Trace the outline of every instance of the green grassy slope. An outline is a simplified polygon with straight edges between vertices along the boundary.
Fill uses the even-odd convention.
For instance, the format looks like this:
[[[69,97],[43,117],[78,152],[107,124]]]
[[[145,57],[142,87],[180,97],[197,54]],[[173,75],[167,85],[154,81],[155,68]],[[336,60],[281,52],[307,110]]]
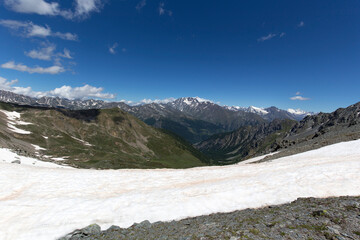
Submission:
[[[123,168],[186,168],[206,165],[206,160],[198,151],[175,136],[149,126],[131,115],[119,109],[90,110],[74,111],[62,109],[54,109],[36,108],[0,103],[0,109],[21,112],[21,120],[33,123],[32,125],[16,126],[19,128],[33,132],[28,135],[17,134],[7,130],[6,128],[3,114],[1,123],[4,130],[0,136],[9,146],[16,147],[18,142],[22,146],[28,145],[25,150],[31,152],[31,143],[46,149],[39,151],[41,155],[52,156],[47,159],[55,157],[67,157],[64,163],[83,168],[100,168],[105,169],[110,168],[114,169]],[[5,141],[6,137],[11,139]]]

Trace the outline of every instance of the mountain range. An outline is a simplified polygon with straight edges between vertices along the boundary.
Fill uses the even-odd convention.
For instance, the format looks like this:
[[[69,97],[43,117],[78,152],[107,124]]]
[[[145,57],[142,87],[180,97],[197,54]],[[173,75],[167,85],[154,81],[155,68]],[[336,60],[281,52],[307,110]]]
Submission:
[[[6,91],[0,90],[0,101],[24,105],[43,107],[63,108],[73,110],[102,109],[119,108],[131,114],[152,126],[170,131],[180,136],[191,143],[196,143],[205,140],[214,134],[227,132],[235,130],[243,126],[262,124],[277,119],[290,119],[299,121],[306,116],[315,113],[292,109],[286,110],[282,110],[275,107],[264,108],[250,107],[246,108],[242,107],[237,107],[221,106],[208,100],[197,97],[191,97],[181,98],[165,103],[154,103],[131,106],[122,102],[107,102],[100,100],[88,99],[90,100],[71,100],[63,98],[46,97],[36,98],[21,95]]]
[[[360,102],[345,108],[340,108],[331,113],[322,113],[307,116],[299,122],[287,119],[283,120],[277,119],[261,125],[251,126],[245,126],[231,132],[214,135],[208,139],[194,145],[202,152],[213,158],[218,164],[228,164],[236,162],[259,155],[280,151],[276,157],[289,155],[314,149],[331,144],[346,141],[360,139]]]
[[[0,146],[18,150],[45,160],[58,161],[77,167],[92,168],[146,168],[161,167],[182,168],[216,164],[229,164],[238,162],[254,156],[277,152],[277,157],[309,150],[333,143],[360,138],[360,103],[354,104],[346,108],[341,108],[332,113],[309,113],[299,110],[282,110],[275,107],[261,108],[251,106],[247,108],[237,107],[221,106],[211,101],[196,97],[181,98],[165,103],[154,103],[132,106],[119,102],[107,102],[99,100],[71,100],[60,98],[45,97],[37,99],[0,90]]]

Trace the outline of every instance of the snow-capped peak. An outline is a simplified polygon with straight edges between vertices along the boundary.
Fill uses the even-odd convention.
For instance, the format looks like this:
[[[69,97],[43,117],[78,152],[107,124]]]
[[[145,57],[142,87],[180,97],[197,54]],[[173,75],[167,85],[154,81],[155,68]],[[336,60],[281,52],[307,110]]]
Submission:
[[[299,109],[293,109],[289,108],[287,111],[292,114],[297,115],[311,115],[311,114],[303,110]]]
[[[196,104],[201,103],[214,103],[210,100],[198,97],[184,97],[186,98],[181,98],[176,101],[182,102],[188,105]]]
[[[245,107],[235,106],[227,106],[225,105],[224,107],[229,110],[233,111],[237,111],[246,110],[246,108]]]
[[[248,108],[249,112],[260,114],[268,114],[268,110],[267,112],[265,109],[253,106],[251,106]]]
[[[202,103],[207,102],[214,103],[210,100],[198,97],[194,97],[194,99],[198,100],[197,101]]]

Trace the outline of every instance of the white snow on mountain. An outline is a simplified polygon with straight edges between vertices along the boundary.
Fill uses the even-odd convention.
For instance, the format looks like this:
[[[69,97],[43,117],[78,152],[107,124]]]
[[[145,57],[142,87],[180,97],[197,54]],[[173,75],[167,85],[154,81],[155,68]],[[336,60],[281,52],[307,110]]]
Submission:
[[[205,103],[206,102],[213,103],[213,101],[206,99],[198,97],[194,97],[194,100],[195,98],[198,102]]]
[[[42,151],[46,150],[46,149],[34,144],[30,144],[35,148],[35,150],[39,151],[40,150],[44,150]]]
[[[82,143],[86,146],[93,146],[93,145],[81,139],[79,139],[75,137],[72,136],[70,137]]]
[[[29,125],[33,123],[31,123],[25,122],[20,120],[21,114],[15,111],[11,112],[4,110],[0,110],[1,113],[5,114],[8,120],[7,125],[9,130],[16,133],[21,134],[32,134],[30,133],[32,132],[17,128],[15,125]]]
[[[16,127],[12,124],[9,122],[8,124],[7,122],[8,129],[11,131],[19,134],[23,134],[28,135],[26,134],[31,134],[31,132],[29,131],[25,131],[27,130],[20,129]]]
[[[0,148],[0,168],[2,167],[4,163],[11,163],[13,164],[18,166],[22,165],[29,166],[33,166],[51,168],[70,168],[70,167],[62,165],[54,164],[56,163],[42,161],[34,158],[29,157],[21,156],[10,150],[5,148]],[[2,207],[3,199],[5,192],[4,193],[1,189],[0,192],[0,210]],[[5,239],[3,238],[2,237],[2,229],[0,226],[0,239]],[[0,185],[2,184],[4,180],[0,176]],[[14,161],[19,162],[17,163],[12,163]],[[15,187],[13,190],[15,191]]]
[[[352,195],[360,195],[360,140],[331,145],[315,150],[258,164],[241,163],[236,165],[198,168],[179,170],[162,169],[154,170],[91,170],[48,168],[5,163],[0,163],[0,239],[7,240],[38,239],[55,239],[76,229],[81,228],[93,223],[98,223],[104,229],[114,225],[125,227],[144,220],[154,221],[167,221],[206,214],[231,211],[289,202],[299,197],[322,197]],[[0,152],[2,158],[7,158],[7,155]]]
[[[288,112],[295,115],[311,115],[311,114],[303,110],[299,109],[292,109],[290,108],[286,110],[288,111]]]
[[[227,106],[225,105],[224,107],[229,110],[234,111],[240,111],[241,110],[246,111],[247,109],[248,108],[237,106]]]
[[[267,112],[265,109],[257,107],[251,106],[247,109],[249,109],[249,113],[250,112],[262,115],[268,114],[268,110]]]
[[[183,100],[184,103],[188,105],[191,105],[193,102],[187,98]]]
[[[178,101],[182,102],[188,105],[196,105],[197,107],[198,103],[214,103],[210,100],[198,97],[185,97],[187,98],[183,98],[177,99],[177,101]],[[176,100],[174,100],[175,101],[172,101],[173,104]]]

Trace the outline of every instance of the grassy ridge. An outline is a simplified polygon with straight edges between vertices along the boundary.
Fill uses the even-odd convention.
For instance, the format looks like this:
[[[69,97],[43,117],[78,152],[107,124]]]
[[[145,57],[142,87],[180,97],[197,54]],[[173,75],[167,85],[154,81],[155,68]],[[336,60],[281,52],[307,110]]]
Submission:
[[[11,138],[13,142],[20,141],[30,144],[35,144],[46,149],[40,154],[55,157],[67,157],[65,163],[82,168],[110,168],[114,169],[123,168],[186,168],[206,165],[206,160],[198,151],[178,137],[161,130],[151,127],[129,114],[119,109],[88,110],[76,111],[61,109],[34,108],[1,103],[0,109],[21,112],[21,120],[33,123],[32,125],[16,126],[33,133],[28,135],[17,134],[10,131],[0,138]]]

